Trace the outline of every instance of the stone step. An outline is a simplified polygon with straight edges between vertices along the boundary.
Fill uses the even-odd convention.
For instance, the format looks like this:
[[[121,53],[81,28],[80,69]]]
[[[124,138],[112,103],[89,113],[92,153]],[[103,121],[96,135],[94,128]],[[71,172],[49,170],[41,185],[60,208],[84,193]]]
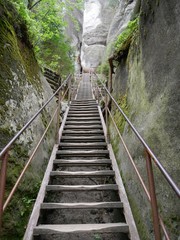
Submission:
[[[47,185],[46,187],[46,191],[109,191],[109,190],[113,191],[117,191],[118,189],[118,188],[117,184],[104,184],[102,185]]]
[[[71,148],[69,149],[75,148],[79,148],[81,149],[88,148],[86,149],[91,148],[97,149],[98,148],[103,148],[107,147],[107,144],[104,142],[92,142],[94,143],[90,142],[92,143],[60,143],[59,145],[59,149],[66,148]]]
[[[79,108],[96,108],[96,110],[98,105],[95,103],[90,103],[88,104],[71,104],[70,107],[71,107],[74,108],[72,107]]]
[[[68,177],[95,177],[110,176],[114,176],[115,174],[113,170],[101,170],[97,171],[78,171],[74,172],[66,171],[51,171],[50,176]]]
[[[86,114],[84,115],[89,114],[95,115],[94,114],[96,115],[100,113],[99,112],[98,110],[90,110],[92,111],[88,110],[80,111],[79,110],[75,111],[73,110],[69,110],[68,115],[71,114]]]
[[[84,103],[95,102],[96,104],[96,100],[94,99],[87,99],[79,100],[81,99],[78,100],[77,98],[76,100],[72,100],[72,104],[75,103]]]
[[[96,107],[70,107],[69,111],[80,111],[78,112],[87,111],[96,111],[99,109]]]
[[[82,126],[83,125],[97,125],[101,124],[101,121],[81,121]],[[66,121],[65,126],[70,125],[79,125],[81,123],[79,121]]]
[[[80,121],[78,122],[85,121],[92,121],[96,120],[94,121],[99,120],[100,122],[100,116],[86,117],[88,116],[84,117],[74,117],[70,116],[72,117],[68,116],[67,115],[66,123],[69,121]]]
[[[41,209],[93,209],[110,208],[123,208],[123,203],[121,202],[91,202],[89,203],[83,202],[79,203],[42,203],[41,205]]]
[[[57,225],[55,224],[51,225],[47,224],[43,225],[39,225],[34,228],[34,230],[33,234],[36,235],[49,235],[61,233],[92,233],[90,232],[97,233],[95,232],[102,233],[106,232],[104,233],[118,232],[127,233],[129,232],[129,228],[127,224],[125,223],[105,223],[101,224],[63,224]]]
[[[105,137],[102,135],[103,136],[98,136],[94,135],[96,136],[92,135],[94,136],[62,136],[61,138],[61,142],[84,142],[82,143],[87,142],[98,142],[96,141],[100,142],[105,141]]]
[[[94,165],[92,166],[96,165],[95,166],[107,165],[111,165],[111,161],[110,159],[106,160],[107,159],[90,160],[70,160],[60,159],[62,160],[55,159],[53,163],[58,165],[65,166],[79,166],[77,165],[81,166],[84,165],[82,166],[87,165],[85,166],[90,165],[88,166]]]
[[[83,117],[81,118],[86,117],[98,117],[99,115],[99,113],[82,113],[84,114],[78,113],[68,113],[68,117],[76,117],[80,118]]]
[[[103,135],[104,134],[103,130],[86,130],[82,131],[72,130],[64,130],[63,133],[63,135],[78,135],[76,136],[82,135],[80,136],[87,135],[97,135],[102,134]]]
[[[58,155],[60,157],[64,156],[71,157],[69,156],[74,157],[91,157],[89,156],[93,157],[104,156],[109,156],[109,151],[107,150],[72,150],[74,151],[68,150],[58,150],[56,154],[56,155],[58,159]]]
[[[102,129],[102,125],[82,125],[78,124],[80,125],[66,125],[65,124],[64,129],[70,129],[68,130],[73,129],[79,130],[88,129]]]

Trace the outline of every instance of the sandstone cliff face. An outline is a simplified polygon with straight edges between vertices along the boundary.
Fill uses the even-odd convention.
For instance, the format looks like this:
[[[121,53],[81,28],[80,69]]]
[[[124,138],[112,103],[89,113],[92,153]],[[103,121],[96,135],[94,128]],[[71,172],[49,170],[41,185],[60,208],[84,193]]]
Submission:
[[[67,25],[66,30],[67,37],[68,37],[71,43],[71,44],[75,51],[75,70],[78,74],[81,70],[81,65],[80,58],[82,42],[82,34],[83,28],[82,30],[83,24],[83,10],[80,10],[76,8],[76,10],[75,8],[72,13],[73,17],[73,18],[72,20],[72,16],[66,16]],[[71,2],[75,2],[75,0],[71,0]],[[74,23],[73,19],[76,21],[76,23]]]
[[[139,10],[140,4],[140,0],[130,0],[132,1],[121,0],[117,8],[114,16],[111,22],[110,27],[108,33],[107,40],[107,44],[108,44],[116,40],[117,36],[127,27],[128,22],[134,18],[138,12]]]
[[[179,20],[180,3],[177,1],[153,1],[150,3],[143,1],[141,7],[139,32],[131,44],[127,55],[120,59],[113,81],[113,94],[118,101],[122,104],[122,99],[126,99],[126,111],[131,121],[152,149],[163,165],[177,183],[178,182],[180,165],[179,160],[179,152],[180,138],[179,140],[180,129],[179,122],[180,100],[178,90],[180,86],[179,77],[180,73],[178,63],[180,60],[180,54],[177,50],[180,45],[180,41],[179,37],[180,33]],[[150,209],[145,196],[127,156],[118,139],[112,124],[111,126],[111,137],[116,154],[120,169],[122,173],[127,192],[140,234],[141,239],[153,239]],[[164,221],[172,239],[178,239],[178,218],[177,211],[179,211],[178,200],[173,192],[157,169],[155,171],[155,176],[157,197]],[[144,154],[144,150],[132,133],[126,124],[123,131],[123,136],[143,178],[147,185],[147,178]],[[119,115],[115,114],[115,117],[118,123]]]
[[[82,66],[84,69],[95,68],[100,64],[104,55],[106,47],[106,42],[109,29],[112,20],[115,12],[115,7],[117,6],[118,2],[119,1],[114,1],[114,2],[110,0],[106,1],[100,0],[86,0],[84,8],[85,8],[84,12],[83,31],[83,36],[81,56],[81,60]]]
[[[25,26],[21,19],[17,17],[15,22],[13,17],[18,15],[10,4],[3,4],[1,1],[0,6],[0,69],[1,67],[0,76],[0,147],[1,151],[3,148],[11,139],[30,119],[49,98],[52,94],[52,91],[49,85],[41,73],[36,61],[30,44],[28,38]],[[5,215],[6,222],[3,227],[8,229],[9,238],[16,238],[16,233],[19,238],[24,231],[24,226],[28,213],[29,205],[27,206],[26,198],[32,201],[32,200],[37,192],[37,187],[43,175],[43,171],[54,142],[55,128],[54,126],[51,132],[48,132],[46,139],[37,153],[28,172],[25,176],[23,182],[19,187],[17,192]],[[7,175],[8,175],[7,190],[11,189],[27,160],[32,151],[33,147],[37,144],[49,120],[56,105],[55,100],[51,103],[28,129],[18,140],[13,146],[12,150],[9,157]],[[18,200],[18,206],[14,208],[17,204]]]

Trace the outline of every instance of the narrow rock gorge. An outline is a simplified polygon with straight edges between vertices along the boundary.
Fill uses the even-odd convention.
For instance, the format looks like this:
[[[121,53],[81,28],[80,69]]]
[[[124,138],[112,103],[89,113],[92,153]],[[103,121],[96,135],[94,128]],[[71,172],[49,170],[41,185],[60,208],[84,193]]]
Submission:
[[[180,164],[179,159],[180,147],[180,97],[179,93],[180,83],[180,70],[179,66],[180,58],[180,2],[176,0],[154,0],[150,1],[136,0],[85,0],[83,9],[72,9],[73,18],[69,15],[65,16],[67,24],[61,28],[65,30],[65,34],[73,49],[69,54],[69,58],[73,56],[75,74],[94,72],[106,83],[112,95],[138,131],[148,144],[174,181],[178,183],[180,172]],[[0,5],[0,144],[1,151],[8,142],[49,98],[54,93],[45,78],[37,61],[27,28],[27,23],[20,17],[12,3],[1,0]],[[6,221],[4,226],[10,240],[10,233],[15,239],[19,239],[23,235],[24,229],[30,210],[37,193],[55,138],[55,121],[53,126],[35,157],[17,194],[4,217]],[[154,239],[150,205],[120,140],[112,121],[109,119],[110,125],[109,129],[110,138],[124,183],[141,240],[150,240]],[[10,154],[9,161],[7,189],[10,190],[27,158],[39,139],[57,105],[54,99],[29,129],[17,142]],[[179,216],[180,206],[175,194],[157,169],[153,165],[156,187],[156,191],[160,212],[172,240],[179,239]],[[144,181],[148,187],[148,184],[144,149],[135,136],[122,116],[111,102],[109,102],[114,118]],[[29,198],[20,198],[22,193],[31,198],[32,202],[28,202]],[[15,210],[13,205],[17,205],[21,199],[21,203]],[[68,1],[76,4],[74,0]]]

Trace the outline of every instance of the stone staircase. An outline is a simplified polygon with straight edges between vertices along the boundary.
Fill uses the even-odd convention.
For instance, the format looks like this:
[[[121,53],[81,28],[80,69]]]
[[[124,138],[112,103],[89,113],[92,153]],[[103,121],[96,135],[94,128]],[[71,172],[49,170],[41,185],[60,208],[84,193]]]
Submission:
[[[61,79],[60,75],[59,75],[51,70],[47,68],[44,68],[44,75],[49,84],[53,91],[54,92],[57,90],[61,83]]]
[[[117,240],[136,239],[129,236],[129,228],[124,215],[124,205],[119,197],[118,184],[115,177],[115,172],[112,167],[112,162],[105,138],[104,132],[99,109],[96,101],[92,98],[92,94],[89,80],[84,79],[80,86],[76,100],[72,101],[68,112],[61,136],[60,142],[55,152],[51,170],[49,171],[48,184],[44,186],[45,192],[41,202],[39,203],[40,209],[34,211],[38,220],[32,230],[32,235],[29,239],[26,234],[24,239],[58,240],[66,240],[70,239],[75,240]],[[33,222],[33,213],[31,218]]]

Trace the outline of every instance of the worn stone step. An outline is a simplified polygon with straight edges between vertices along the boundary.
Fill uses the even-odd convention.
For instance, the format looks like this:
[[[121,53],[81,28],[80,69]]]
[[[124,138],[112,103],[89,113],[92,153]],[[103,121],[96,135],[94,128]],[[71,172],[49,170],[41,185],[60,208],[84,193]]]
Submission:
[[[123,203],[121,202],[91,202],[89,203],[83,202],[79,203],[42,203],[41,205],[41,209],[93,209],[110,208],[123,208]]]
[[[91,136],[62,136],[61,138],[61,142],[84,142],[82,143],[87,142],[98,142],[96,141],[100,142],[105,141],[105,137],[102,135],[99,136],[95,135],[95,136],[93,135]]]
[[[92,103],[84,104],[83,103],[81,104],[73,103],[75,104],[71,104],[70,107],[81,108],[91,108],[92,106],[92,108],[96,107],[96,109],[98,105],[96,103]]]
[[[57,158],[58,156],[60,157],[65,156],[70,157],[68,156],[77,157],[86,157],[91,156],[95,157],[102,156],[109,156],[109,151],[107,150],[71,150],[73,151],[69,150],[58,150],[56,154]]]
[[[55,224],[51,225],[47,224],[43,225],[39,225],[34,228],[34,230],[33,234],[36,235],[49,235],[61,233],[82,233],[84,232],[89,233],[93,232],[96,233],[96,232],[100,233],[107,232],[105,233],[116,232],[129,233],[129,228],[127,224],[125,223],[104,223],[102,224],[63,224],[57,225]]]
[[[78,113],[68,113],[68,117],[76,117],[80,118],[91,117],[98,117],[99,115],[99,113],[82,113],[84,114]]]
[[[80,110],[75,111],[73,110],[69,110],[68,115],[71,114],[82,114],[80,115],[84,114],[86,115],[87,114],[92,114],[92,115],[96,114],[94,115],[99,114],[98,108],[97,110],[90,110],[78,111]]]
[[[73,117],[67,116],[66,122],[67,121],[96,121],[96,120],[100,121],[100,116],[86,117],[88,116],[84,117]]]
[[[79,106],[84,105],[82,106],[95,105],[97,106],[97,103],[94,101],[90,101],[86,102],[82,101],[80,102],[71,102],[71,106],[75,106],[73,105]]]
[[[79,100],[81,99],[72,100],[72,103],[79,103],[83,102],[81,103],[92,102],[96,102],[96,100],[91,98],[92,99],[87,99]]]
[[[99,109],[96,107],[92,107],[88,106],[90,107],[70,107],[69,111],[77,111],[81,112],[86,111],[96,111]]]
[[[95,129],[97,130],[86,130],[82,131],[72,130],[63,130],[63,135],[78,135],[76,136],[82,135],[80,136],[85,135],[93,135],[102,134],[103,135],[104,134],[103,130],[99,130]]]
[[[83,129],[81,130],[86,129],[102,129],[102,125],[84,125],[78,124],[80,125],[66,125],[65,124],[64,129],[73,129],[80,130]]]
[[[114,176],[115,174],[113,170],[102,170],[98,171],[78,171],[74,172],[66,171],[51,171],[50,176],[68,177],[95,177],[110,176]]]
[[[101,124],[101,121],[81,121],[82,126],[83,125],[97,125]],[[66,121],[65,126],[70,125],[79,125],[81,123],[79,121]]]
[[[104,165],[111,165],[111,161],[109,158],[108,160],[106,159],[90,160],[68,160],[60,159],[62,160],[55,159],[53,163],[56,164],[63,166],[76,166],[81,165],[79,166],[85,165],[89,165],[89,166],[93,165],[97,166],[101,165],[99,166]]]
[[[109,190],[113,191],[117,191],[118,189],[118,188],[117,184],[105,184],[101,185],[71,185],[73,186],[69,185],[47,185],[46,187],[46,191],[109,191]]]
[[[78,148],[82,149],[87,148],[92,148],[96,149],[99,148],[103,148],[107,147],[107,144],[104,142],[92,142],[94,143],[90,142],[92,143],[60,143],[59,145],[59,149],[66,148],[70,148],[70,149],[74,148]]]

